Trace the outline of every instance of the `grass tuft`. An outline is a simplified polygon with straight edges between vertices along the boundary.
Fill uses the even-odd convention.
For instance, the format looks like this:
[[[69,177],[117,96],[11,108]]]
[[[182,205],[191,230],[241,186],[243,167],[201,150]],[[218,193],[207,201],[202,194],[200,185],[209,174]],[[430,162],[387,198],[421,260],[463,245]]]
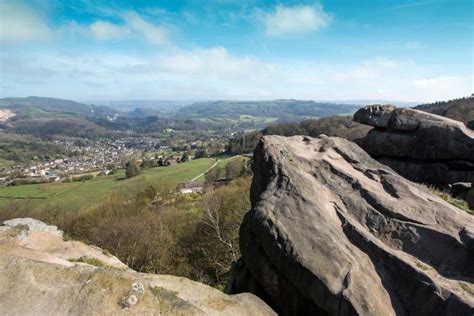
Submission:
[[[462,210],[463,210],[472,215],[474,215],[474,210],[469,208],[468,203],[464,200],[455,198],[448,193],[450,192],[440,190],[434,187],[429,186],[428,189],[433,193],[447,202]]]
[[[77,259],[70,259],[67,261],[73,262],[77,262],[84,263],[95,266],[100,267],[106,267],[107,265],[101,261],[95,258],[87,257],[88,256],[83,256]]]

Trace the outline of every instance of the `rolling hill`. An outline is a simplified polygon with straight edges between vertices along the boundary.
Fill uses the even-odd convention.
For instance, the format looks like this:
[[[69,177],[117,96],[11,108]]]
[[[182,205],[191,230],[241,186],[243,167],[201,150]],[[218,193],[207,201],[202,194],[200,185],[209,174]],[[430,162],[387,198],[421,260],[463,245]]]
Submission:
[[[115,110],[102,106],[89,105],[69,100],[51,98],[37,97],[32,96],[24,98],[6,98],[0,99],[0,109],[11,111],[14,115],[8,119],[3,121],[0,127],[10,132],[39,136],[61,135],[83,137],[93,137],[106,134],[107,130],[94,122],[94,120],[101,119],[105,119],[116,114]]]
[[[257,117],[275,118],[281,121],[286,121],[299,120],[312,117],[323,117],[342,114],[350,114],[359,108],[359,106],[348,104],[318,103],[313,101],[291,100],[275,100],[273,101],[222,101],[200,102],[178,109],[179,115],[186,117],[217,117],[233,119],[240,119],[244,116]]]
[[[49,117],[67,117],[73,116],[100,117],[111,116],[118,112],[105,106],[90,105],[69,100],[43,97],[30,96],[25,98],[4,98],[0,99],[0,109],[9,109],[17,113],[17,119],[28,118]]]
[[[104,106],[90,105],[73,101],[53,98],[29,97],[25,98],[8,98],[0,99],[0,108],[8,118],[3,120],[0,128],[17,133],[42,136],[61,135],[84,137],[91,138],[121,131],[133,132],[140,134],[155,133],[164,129],[169,128],[176,130],[191,131],[209,130],[218,131],[243,130],[263,128],[272,123],[280,123],[298,121],[314,118],[353,113],[360,106],[347,104],[319,103],[312,101],[288,100],[262,101],[223,101],[201,102],[162,111],[144,107],[138,107],[127,112],[123,112]]]

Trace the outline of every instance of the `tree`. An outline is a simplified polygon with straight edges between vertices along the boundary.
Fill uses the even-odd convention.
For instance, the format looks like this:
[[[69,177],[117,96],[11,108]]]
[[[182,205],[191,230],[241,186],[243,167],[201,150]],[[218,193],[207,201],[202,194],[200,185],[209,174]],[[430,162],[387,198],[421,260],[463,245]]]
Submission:
[[[197,223],[195,229],[188,234],[188,241],[190,253],[187,256],[192,265],[197,268],[195,272],[200,273],[193,279],[199,279],[214,286],[222,286],[227,283],[229,276],[229,267],[240,257],[239,242],[239,228],[245,213],[250,209],[250,200],[247,193],[250,185],[250,177],[239,179],[227,186],[210,191],[203,199],[198,207],[201,212],[200,220]]]
[[[197,150],[195,155],[195,159],[206,158],[208,158],[208,154],[206,149],[201,149]]]
[[[229,179],[234,179],[244,174],[245,170],[245,165],[241,158],[235,158],[234,159],[228,162],[225,167],[226,173],[226,178]]]
[[[189,161],[189,156],[187,152],[184,152],[180,160],[181,162],[185,162]]]
[[[219,169],[217,166],[211,169],[205,174],[205,178],[206,182],[212,182],[218,179],[220,174]]]
[[[135,161],[133,160],[131,160],[126,163],[126,178],[130,178],[138,175],[139,173],[139,168]]]

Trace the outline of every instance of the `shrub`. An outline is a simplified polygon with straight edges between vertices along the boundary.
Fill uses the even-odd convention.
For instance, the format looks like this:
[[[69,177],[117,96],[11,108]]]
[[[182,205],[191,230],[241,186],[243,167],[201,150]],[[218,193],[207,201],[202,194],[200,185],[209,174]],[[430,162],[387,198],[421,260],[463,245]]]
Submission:
[[[98,246],[116,256],[123,262],[133,269],[142,272],[168,274],[187,277],[221,288],[226,284],[231,263],[240,256],[238,244],[238,232],[243,216],[250,207],[249,197],[250,177],[241,177],[227,185],[208,192],[193,199],[177,194],[167,186],[158,187],[152,186],[144,186],[133,195],[113,194],[99,205],[74,212],[66,212],[50,206],[44,209],[32,208],[28,202],[23,203],[13,202],[0,211],[0,221],[20,217],[32,217],[57,226],[65,232],[65,238],[77,240]]]
[[[245,170],[245,164],[243,160],[238,157],[233,159],[227,163],[225,167],[226,177],[228,179],[234,179],[244,174]]]
[[[126,174],[125,172],[126,178],[129,178],[137,176],[139,173],[139,168],[136,162],[137,161],[131,160],[126,163]]]

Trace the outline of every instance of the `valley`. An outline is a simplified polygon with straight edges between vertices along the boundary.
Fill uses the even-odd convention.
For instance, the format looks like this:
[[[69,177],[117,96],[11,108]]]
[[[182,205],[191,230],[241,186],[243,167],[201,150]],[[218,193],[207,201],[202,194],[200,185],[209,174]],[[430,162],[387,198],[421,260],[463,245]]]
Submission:
[[[246,246],[252,235],[265,234],[266,227],[250,233],[248,226],[259,224],[247,216],[258,211],[254,203],[263,182],[274,178],[273,172],[297,172],[297,178],[282,176],[276,183],[277,191],[287,181],[309,180],[310,167],[319,157],[306,161],[307,155],[315,153],[300,148],[316,142],[341,156],[337,158],[323,150],[327,158],[317,169],[320,179],[336,198],[340,189],[351,193],[344,199],[353,198],[353,190],[335,184],[334,175],[350,182],[336,170],[340,164],[356,164],[359,158],[370,163],[373,171],[378,162],[387,163],[406,177],[422,183],[409,191],[420,190],[438,204],[461,213],[464,221],[471,218],[474,210],[470,197],[474,192],[469,181],[474,181],[469,153],[472,139],[470,128],[473,121],[474,97],[428,105],[420,105],[421,109],[443,115],[454,120],[406,108],[397,108],[391,105],[374,105],[362,108],[349,106],[325,112],[325,105],[303,101],[231,102],[208,102],[171,108],[163,112],[137,109],[123,113],[103,109],[107,115],[91,112],[74,113],[66,109],[69,102],[55,101],[51,107],[38,104],[52,99],[35,99],[35,110],[25,109],[23,103],[11,107],[16,114],[3,122],[0,138],[0,220],[32,218],[54,225],[64,231],[64,240],[78,240],[102,247],[102,251],[136,271],[181,276],[233,293],[253,291],[243,276],[247,275],[248,251],[262,255]],[[296,183],[293,189],[284,189],[274,197],[287,196],[270,209],[276,210],[289,201],[296,201],[289,209],[305,213],[298,204],[299,194],[304,194],[307,204],[315,194],[306,192],[322,186]],[[367,185],[379,178],[384,189],[376,194],[384,201],[395,175],[385,179],[391,170],[385,169],[378,177],[360,178]],[[423,158],[428,153],[437,159],[436,164],[427,161],[420,164],[418,151],[411,152],[409,148],[435,147],[443,143],[444,151],[421,150]],[[88,255],[70,259],[74,262],[103,266],[112,259]],[[408,156],[394,162],[383,157],[402,152]],[[380,135],[392,140],[371,147],[371,142]],[[250,276],[272,291],[271,286],[257,273]],[[409,142],[404,151],[386,144],[403,142]],[[421,138],[408,136],[412,132],[423,136],[427,142],[413,144]],[[373,203],[361,187],[362,203]],[[271,307],[281,311],[288,307],[267,302]],[[271,276],[278,279],[291,272],[283,271]],[[276,168],[267,165],[280,160],[282,165]],[[453,138],[457,139],[458,147],[448,146]],[[358,307],[359,301],[350,298],[351,304]],[[326,164],[333,159],[334,166],[327,169]],[[404,130],[405,140],[398,132],[399,127]],[[465,291],[457,285],[453,285],[454,291]],[[355,143],[374,155],[373,159]],[[408,181],[396,174],[396,181]],[[312,308],[319,308],[319,302],[312,302]],[[398,190],[403,191],[406,185],[399,184]],[[274,216],[286,220],[278,211]],[[315,196],[324,196],[325,188]],[[385,310],[385,304],[374,308]],[[320,277],[312,275],[313,283]],[[186,113],[184,119],[176,113]],[[311,209],[320,209],[317,203]],[[448,153],[449,159],[442,163]]]
[[[213,1],[0,0],[0,316],[196,315],[227,316],[474,316],[474,71],[473,0],[343,0]]]

